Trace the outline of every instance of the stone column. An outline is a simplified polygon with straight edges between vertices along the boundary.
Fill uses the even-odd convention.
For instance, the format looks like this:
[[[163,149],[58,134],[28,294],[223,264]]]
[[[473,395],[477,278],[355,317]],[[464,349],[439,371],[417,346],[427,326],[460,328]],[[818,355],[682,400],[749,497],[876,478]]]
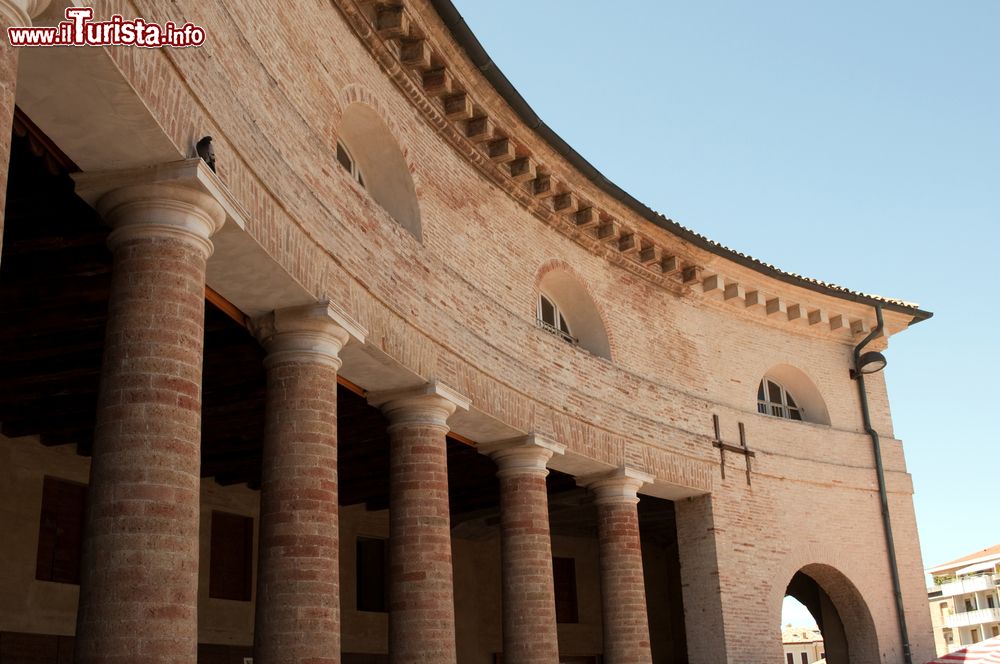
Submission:
[[[370,395],[370,403],[380,407],[390,422],[388,429],[390,440],[389,577],[389,660],[391,664],[456,664],[456,650],[453,581],[446,445],[447,421],[457,408],[469,408],[467,400],[439,382],[411,391]]]
[[[559,664],[559,654],[546,481],[547,463],[554,453],[563,455],[565,446],[545,440],[536,435],[504,443],[480,446],[480,450],[490,455],[497,464],[500,483],[503,637],[503,660],[511,664]]]
[[[620,469],[605,476],[588,481],[587,485],[594,495],[597,513],[603,616],[604,660],[607,664],[652,664],[637,506],[639,500],[637,492],[642,485],[653,481],[652,476],[629,469]]]
[[[5,213],[5,203],[9,165],[10,145],[12,134],[12,123],[14,114],[18,56],[18,49],[10,46],[7,35],[7,27],[31,26],[31,18],[41,14],[51,0],[0,0],[0,39],[4,42],[0,49],[0,260],[2,260],[2,243]]]
[[[254,657],[255,664],[297,663],[330,664],[340,663],[339,553],[337,455],[337,373],[341,365],[339,352],[351,336],[363,342],[365,331],[330,304],[320,304],[279,310],[255,322],[254,328],[267,351],[265,366],[267,373],[266,427],[263,445]]]
[[[201,408],[206,262],[213,249],[210,237],[221,227],[226,215],[212,197],[177,182],[126,186],[102,195],[96,207],[113,229],[107,241],[113,253],[113,271],[92,458],[75,651],[77,662],[195,663],[197,647],[197,594],[198,586]]]

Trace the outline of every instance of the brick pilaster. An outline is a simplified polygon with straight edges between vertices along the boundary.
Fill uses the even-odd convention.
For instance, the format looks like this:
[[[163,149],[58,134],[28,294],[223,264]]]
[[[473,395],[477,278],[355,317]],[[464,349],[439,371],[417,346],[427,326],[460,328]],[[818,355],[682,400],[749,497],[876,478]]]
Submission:
[[[694,664],[724,664],[728,662],[727,643],[732,641],[732,637],[728,634],[725,622],[718,550],[720,529],[716,523],[713,507],[713,495],[704,495],[676,502],[677,532],[683,584],[683,603],[685,611],[689,663]]]
[[[103,195],[96,207],[113,229],[107,241],[113,253],[113,269],[91,470],[75,652],[77,662],[137,662],[193,664],[196,660],[200,471],[200,432],[206,261],[212,250],[210,238],[225,220],[223,210],[210,196],[178,184],[131,185]]]
[[[500,485],[503,633],[503,657],[505,662],[520,664],[558,664],[559,657],[546,481],[548,461],[554,453],[564,454],[564,446],[532,436],[505,443],[481,446],[480,450],[490,455],[497,465]]]
[[[645,483],[652,481],[652,476],[626,469],[586,482],[595,497],[597,516],[603,613],[604,661],[608,664],[652,664],[642,556],[637,507],[639,499],[636,491]]]
[[[262,458],[259,559],[254,638],[254,661],[260,664],[298,663],[333,664],[340,662],[339,553],[337,453],[337,373],[341,364],[338,353],[351,336],[363,340],[363,332],[326,303],[277,311],[254,323],[258,335],[268,352],[265,362],[267,377],[266,425]]]
[[[468,402],[440,384],[431,384],[415,391],[371,396],[370,401],[381,408],[389,420],[390,451],[389,568],[389,658],[390,664],[456,664],[456,649],[452,559],[446,447],[447,419],[459,407],[468,407]]]

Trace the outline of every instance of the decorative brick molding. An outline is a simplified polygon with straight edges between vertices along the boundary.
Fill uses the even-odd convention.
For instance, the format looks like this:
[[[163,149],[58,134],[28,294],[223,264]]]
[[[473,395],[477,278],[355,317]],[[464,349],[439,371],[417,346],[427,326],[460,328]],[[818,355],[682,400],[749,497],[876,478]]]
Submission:
[[[392,134],[404,155],[408,154],[406,142],[406,133],[401,130],[392,114],[387,109],[379,97],[367,87],[358,83],[353,83],[344,87],[339,94],[340,107],[336,109],[335,134],[339,134],[339,121],[345,109],[350,105],[356,103],[368,106],[376,113]]]
[[[603,200],[606,193],[573,188],[568,184],[578,176],[558,169],[572,168],[560,161],[558,165],[541,163],[528,146],[533,141],[519,137],[527,130],[519,126],[506,126],[482,99],[476,99],[470,91],[474,87],[447,60],[444,49],[419,15],[402,2],[361,5],[352,0],[332,0],[387,74],[446,141],[495,184],[541,220],[611,262],[674,293],[694,293],[728,306],[735,306],[774,321],[849,340],[867,333],[872,322],[828,309],[803,297],[802,289],[780,286],[772,278],[747,276],[747,268],[717,268],[718,258],[679,239],[668,241],[669,231],[648,227],[650,222],[636,218],[619,218]],[[832,290],[848,290],[822,284]],[[914,306],[893,300],[897,305]]]

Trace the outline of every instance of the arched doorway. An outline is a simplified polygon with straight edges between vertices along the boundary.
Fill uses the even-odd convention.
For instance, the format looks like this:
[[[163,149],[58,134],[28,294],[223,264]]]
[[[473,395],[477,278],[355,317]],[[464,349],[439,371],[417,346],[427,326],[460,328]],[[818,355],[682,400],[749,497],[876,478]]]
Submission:
[[[803,567],[793,575],[786,588],[785,597],[792,597],[804,606],[812,616],[822,636],[822,649],[816,654],[810,653],[803,659],[809,648],[785,648],[786,661],[792,664],[812,664],[820,654],[824,657],[826,664],[878,664],[879,653],[874,621],[860,593],[849,579],[833,567],[821,564],[812,564]]]

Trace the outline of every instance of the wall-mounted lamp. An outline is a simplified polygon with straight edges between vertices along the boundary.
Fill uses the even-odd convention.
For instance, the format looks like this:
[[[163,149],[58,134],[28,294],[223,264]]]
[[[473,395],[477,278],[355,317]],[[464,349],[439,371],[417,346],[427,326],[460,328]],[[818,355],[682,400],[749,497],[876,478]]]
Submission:
[[[858,359],[856,369],[850,369],[850,378],[855,379],[860,375],[864,375],[876,373],[884,369],[887,363],[885,356],[881,353],[877,351],[870,351],[861,355]]]
[[[884,332],[884,322],[881,304],[875,304],[877,326],[854,348],[853,357],[855,367],[849,371],[851,378],[857,380],[864,428],[872,440],[886,543],[888,562],[889,562],[898,623],[902,645],[904,664],[912,664],[913,662],[905,616],[899,573],[891,524],[887,489],[879,435],[872,425],[864,379],[864,375],[881,371],[886,365],[886,359],[881,353],[874,351],[861,353],[867,344]]]

